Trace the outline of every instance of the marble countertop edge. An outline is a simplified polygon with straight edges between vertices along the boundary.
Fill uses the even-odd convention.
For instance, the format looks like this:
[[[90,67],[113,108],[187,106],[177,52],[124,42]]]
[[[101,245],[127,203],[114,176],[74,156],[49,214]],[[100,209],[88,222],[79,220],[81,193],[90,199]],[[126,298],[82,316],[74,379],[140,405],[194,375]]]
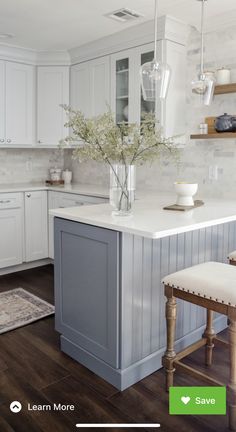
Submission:
[[[230,201],[228,207],[226,203],[208,200],[204,206],[185,212],[171,211],[163,210],[164,205],[163,201],[168,204],[169,197],[164,200],[162,195],[158,203],[158,198],[155,203],[147,199],[140,199],[135,203],[133,215],[128,217],[116,216],[112,216],[112,207],[108,204],[101,204],[97,206],[86,206],[82,208],[78,208],[55,209],[50,211],[50,214],[56,217],[100,227],[153,239],[157,239],[192,231],[210,227],[217,225],[236,221],[236,203]]]
[[[36,183],[26,183],[0,184],[0,193],[12,193],[32,191],[42,190],[46,190],[65,193],[77,194],[105,198],[109,198],[109,193],[108,188],[101,186],[96,185],[72,183],[71,185],[53,186],[49,186],[42,182]]]

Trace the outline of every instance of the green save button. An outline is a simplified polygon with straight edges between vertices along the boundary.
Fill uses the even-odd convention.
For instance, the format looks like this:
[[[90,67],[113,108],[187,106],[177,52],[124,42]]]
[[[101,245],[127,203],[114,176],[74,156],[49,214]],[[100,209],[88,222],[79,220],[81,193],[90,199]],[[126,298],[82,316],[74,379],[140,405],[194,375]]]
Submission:
[[[169,413],[173,415],[189,415],[193,414],[204,415],[226,415],[226,387],[202,387],[170,387],[169,400]]]

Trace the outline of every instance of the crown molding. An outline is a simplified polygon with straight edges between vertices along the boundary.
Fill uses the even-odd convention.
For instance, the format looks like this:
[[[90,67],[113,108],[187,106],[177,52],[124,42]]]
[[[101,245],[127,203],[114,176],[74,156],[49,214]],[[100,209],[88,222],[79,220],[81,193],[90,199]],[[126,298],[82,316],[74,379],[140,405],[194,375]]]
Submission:
[[[56,66],[64,66],[68,65],[68,67],[71,63],[70,55],[68,51],[38,51],[36,56],[37,58],[37,65],[44,66],[48,66],[52,65]]]
[[[154,21],[152,20],[141,24],[133,26],[120,32],[105,37],[87,44],[69,50],[71,60],[71,64],[74,64],[89,60],[106,55],[153,42],[154,40]],[[180,44],[186,46],[190,27],[185,23],[177,19],[170,16],[163,16],[158,19],[158,40],[166,39]]]
[[[5,60],[14,61],[22,63],[26,63],[34,65],[36,64],[37,54],[35,50],[33,50],[16,46],[9,45],[5,44],[0,44],[0,59]]]
[[[0,59],[5,60],[34,65],[48,66],[53,65],[70,65],[71,63],[70,56],[68,51],[40,51],[4,44],[0,44]]]

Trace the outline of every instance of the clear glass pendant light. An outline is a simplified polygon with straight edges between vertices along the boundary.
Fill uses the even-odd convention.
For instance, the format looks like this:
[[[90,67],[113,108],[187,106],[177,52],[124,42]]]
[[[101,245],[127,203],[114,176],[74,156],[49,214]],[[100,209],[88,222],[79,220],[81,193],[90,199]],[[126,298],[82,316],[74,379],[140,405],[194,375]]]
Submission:
[[[201,96],[203,104],[209,106],[212,102],[214,94],[215,84],[215,80],[213,77],[209,77],[204,71],[204,10],[205,2],[208,0],[196,0],[202,2],[201,15],[201,43],[200,66],[200,72],[197,80],[193,80],[191,84],[192,88],[192,92]]]
[[[157,57],[157,0],[155,0],[155,40],[154,57],[153,61],[146,63],[142,65],[140,70],[141,82],[142,91],[144,100],[149,101],[155,101],[159,98],[161,99],[165,99],[167,95],[170,80],[171,70],[168,64],[158,62]]]

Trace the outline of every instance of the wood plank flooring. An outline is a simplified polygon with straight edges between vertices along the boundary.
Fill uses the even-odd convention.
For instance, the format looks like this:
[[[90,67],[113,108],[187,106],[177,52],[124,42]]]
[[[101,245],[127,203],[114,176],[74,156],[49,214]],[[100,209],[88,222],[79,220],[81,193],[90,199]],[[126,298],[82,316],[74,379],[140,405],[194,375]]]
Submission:
[[[227,420],[225,416],[169,416],[168,411],[168,396],[164,388],[164,375],[163,370],[158,371],[125,391],[121,392],[61,352],[59,346],[59,335],[54,329],[54,318],[50,317],[0,336],[0,432],[71,432],[77,430],[84,430],[75,427],[76,423],[161,423],[160,431],[171,432],[222,432],[227,431]],[[38,268],[0,277],[0,292],[19,287],[22,287],[47,301],[53,303],[53,266],[45,266]],[[215,362],[209,373],[227,382],[229,362],[226,348],[216,347],[214,353]],[[75,411],[68,412],[48,411],[27,411],[28,404],[37,404],[46,405],[54,403],[75,404]],[[205,370],[204,362],[204,351],[201,349],[186,359],[187,363]],[[177,373],[174,385],[186,386],[206,384],[179,373]],[[24,408],[16,415],[9,410],[9,404],[14,400],[19,400]],[[121,430],[117,428],[103,429],[112,431]],[[132,432],[139,429],[126,429]],[[153,429],[142,428],[143,431]]]

